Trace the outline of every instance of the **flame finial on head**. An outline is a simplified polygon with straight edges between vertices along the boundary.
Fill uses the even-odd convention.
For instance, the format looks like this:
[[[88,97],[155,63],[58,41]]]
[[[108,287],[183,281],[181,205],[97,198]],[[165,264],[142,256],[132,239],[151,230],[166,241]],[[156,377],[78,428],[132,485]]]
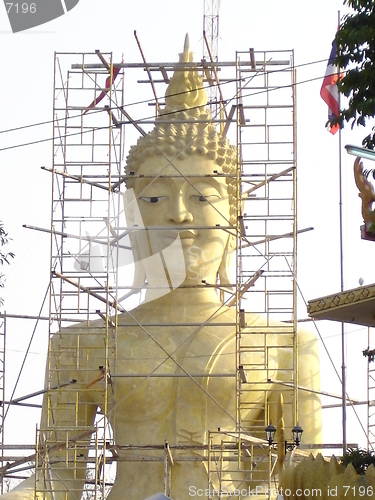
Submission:
[[[176,69],[171,79],[165,94],[166,102],[166,108],[162,114],[163,114],[171,110],[182,110],[207,105],[207,94],[203,86],[202,78],[197,71],[192,68],[188,68],[187,70]],[[179,54],[179,63],[186,63],[193,62],[193,54],[190,50],[189,43],[189,37],[186,33],[183,52]]]

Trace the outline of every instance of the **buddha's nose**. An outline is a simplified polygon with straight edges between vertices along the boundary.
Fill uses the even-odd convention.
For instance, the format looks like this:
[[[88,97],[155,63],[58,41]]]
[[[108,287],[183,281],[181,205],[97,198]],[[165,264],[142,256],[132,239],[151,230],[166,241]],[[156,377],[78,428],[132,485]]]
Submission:
[[[173,221],[178,223],[187,222],[193,222],[193,215],[189,210],[186,201],[184,200],[184,196],[180,194],[174,201],[174,203],[172,204],[170,217]]]

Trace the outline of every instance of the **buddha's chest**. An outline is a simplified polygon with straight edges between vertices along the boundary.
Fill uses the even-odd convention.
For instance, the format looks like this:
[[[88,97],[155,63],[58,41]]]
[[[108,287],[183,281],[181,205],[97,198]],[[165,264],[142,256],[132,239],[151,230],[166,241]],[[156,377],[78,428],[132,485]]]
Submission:
[[[113,395],[112,401],[113,409],[116,419],[139,424],[157,420],[171,426],[187,430],[204,428],[208,412],[212,415],[222,412],[222,407],[233,406],[234,412],[236,379],[234,334],[215,326],[202,328],[198,332],[196,327],[149,327],[146,332],[141,328],[128,328],[119,330],[115,355],[111,367],[111,375]]]

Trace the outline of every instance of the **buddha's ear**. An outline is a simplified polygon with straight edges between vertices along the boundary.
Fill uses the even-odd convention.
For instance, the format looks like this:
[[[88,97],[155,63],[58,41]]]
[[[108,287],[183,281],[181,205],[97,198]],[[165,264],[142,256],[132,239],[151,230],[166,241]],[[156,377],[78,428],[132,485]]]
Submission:
[[[136,213],[139,212],[137,200],[133,188],[127,189],[123,195],[124,209],[126,219],[128,227],[135,225]],[[139,216],[140,218],[140,213]]]
[[[142,257],[139,252],[139,248],[136,248],[136,241],[145,248],[149,248],[149,245],[142,218],[139,208],[138,201],[132,188],[131,189],[127,189],[123,195],[124,205],[124,209],[126,220],[127,228],[132,246],[134,255],[134,260],[137,261]]]
[[[127,189],[123,195],[124,204],[124,208],[127,226],[129,229],[129,236],[133,253],[133,258],[135,267],[134,272],[134,278],[133,287],[137,287],[142,288],[145,282],[146,276],[145,271],[142,265],[141,257],[137,245],[136,230],[132,230],[133,227],[142,228],[144,227],[137,200],[133,188]]]
[[[225,287],[230,291],[234,290],[231,284],[231,264],[236,240],[234,235],[228,235],[227,243],[224,250],[223,255],[218,271],[218,275],[221,287]],[[224,292],[221,290],[220,295],[221,300],[224,301]]]

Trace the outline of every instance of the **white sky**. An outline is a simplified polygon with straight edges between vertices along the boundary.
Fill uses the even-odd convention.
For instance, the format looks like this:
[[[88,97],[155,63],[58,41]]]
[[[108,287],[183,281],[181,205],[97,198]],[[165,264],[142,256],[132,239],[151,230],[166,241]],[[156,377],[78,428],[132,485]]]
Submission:
[[[338,10],[344,11],[341,0],[262,0],[221,0],[219,56],[223,61],[234,60],[236,50],[246,50],[253,46],[257,50],[294,49],[297,69],[297,82],[312,80],[297,87],[299,209],[298,228],[313,226],[315,230],[299,236],[298,257],[298,283],[307,301],[340,289],[338,221],[338,134],[332,136],[324,129],[328,109],[319,94],[320,88],[337,23]],[[136,29],[148,61],[175,61],[182,49],[185,33],[189,32],[191,48],[200,59],[202,54],[203,0],[184,2],[172,0],[80,0],[78,6],[61,18],[26,32],[12,35],[5,10],[0,6],[1,77],[0,82],[1,110],[0,131],[52,119],[53,66],[54,52],[113,51],[115,60],[142,62],[132,31]],[[15,252],[16,258],[7,272],[6,289],[0,292],[5,299],[5,309],[10,314],[38,314],[49,281],[49,235],[21,228],[23,223],[48,228],[50,224],[50,174],[42,171],[41,166],[51,166],[52,151],[50,142],[6,150],[1,149],[31,141],[51,137],[53,127],[49,125],[0,134],[0,217],[13,240],[9,249]],[[374,244],[360,240],[360,205],[352,174],[353,157],[349,157],[343,152],[345,233],[344,262],[346,288],[356,287],[361,276],[366,284],[375,282],[375,271],[372,260]],[[361,352],[367,346],[367,328],[352,326],[347,328],[348,392],[355,399],[366,400],[366,361]],[[18,373],[33,327],[32,321],[19,322],[8,320],[6,379],[8,399]],[[37,333],[16,397],[38,390],[43,386],[44,357],[41,353],[47,343],[46,324]],[[34,443],[35,427],[39,420],[37,412],[30,410],[22,413],[22,433],[12,422],[21,415],[21,410],[12,410],[7,420],[6,439],[8,443]],[[322,322],[319,326],[339,370],[341,361],[340,344],[340,325]],[[340,442],[341,411],[325,410],[324,442]],[[341,388],[322,350],[322,389],[340,394]],[[348,443],[358,442],[365,447],[365,439],[349,410],[348,421]],[[362,129],[351,130],[349,126],[342,133],[342,143],[360,144],[366,132]],[[299,318],[307,317],[305,307],[300,299]],[[151,97],[148,88],[146,95],[129,96],[129,100]],[[365,412],[361,411],[363,425],[366,426]]]

